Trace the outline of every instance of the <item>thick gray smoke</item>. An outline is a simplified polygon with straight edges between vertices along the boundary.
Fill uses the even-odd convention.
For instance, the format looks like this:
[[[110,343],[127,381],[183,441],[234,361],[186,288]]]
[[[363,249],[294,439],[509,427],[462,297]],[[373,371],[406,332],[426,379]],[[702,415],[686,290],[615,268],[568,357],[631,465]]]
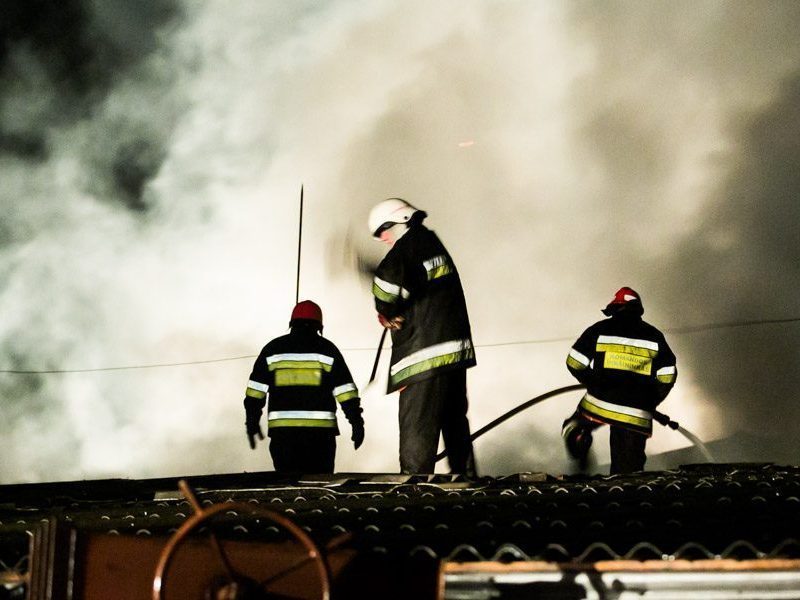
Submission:
[[[131,232],[148,225],[148,214],[154,203],[146,195],[147,182],[155,176],[166,154],[166,143],[176,111],[163,96],[172,96],[171,69],[158,64],[158,32],[171,24],[180,12],[172,0],[155,0],[139,3],[134,11],[126,2],[82,2],[70,0],[56,4],[44,2],[4,2],[0,19],[0,205],[4,217],[0,226],[0,304],[4,316],[0,328],[3,368],[18,370],[62,369],[75,362],[84,366],[94,360],[90,347],[102,347],[110,340],[105,331],[110,319],[125,320],[125,304],[113,297],[113,279],[123,275],[122,262],[135,244],[144,240]],[[3,481],[71,477],[92,471],[80,466],[94,462],[85,456],[87,432],[96,426],[105,435],[124,428],[125,410],[101,385],[70,391],[72,382],[50,375],[4,375],[0,381],[2,416],[0,427],[4,448],[0,477]],[[98,404],[93,395],[104,395],[103,412],[88,410],[77,418],[73,413],[78,404]]]
[[[419,202],[435,217],[443,210],[448,217],[439,221],[465,276],[479,342],[575,335],[600,316],[599,310],[619,285],[632,285],[644,293],[648,319],[666,330],[701,324],[797,316],[798,302],[790,302],[796,285],[796,235],[790,235],[795,208],[798,115],[792,103],[792,80],[800,62],[800,47],[796,33],[800,10],[795,3],[674,3],[643,6],[625,2],[573,3],[566,13],[520,9],[519,4],[482,12],[479,28],[461,27],[424,51],[425,66],[412,84],[397,90],[385,114],[355,147],[345,179],[372,199],[386,190]],[[788,369],[797,347],[797,325],[718,330],[669,336],[679,355],[682,381],[663,408],[706,439],[732,435],[740,428],[769,434],[780,406],[794,414],[796,375]],[[563,346],[546,345],[540,350],[530,346],[479,351],[481,404],[473,409],[479,424],[535,393],[571,382],[563,380]],[[512,450],[481,441],[495,471],[512,462],[500,454],[515,454],[530,465],[559,468],[551,453],[558,421],[554,407],[535,408],[552,429],[529,431],[528,442]],[[675,447],[676,435],[658,431],[651,448]],[[761,456],[728,454],[723,460],[773,460],[767,449]],[[459,155],[452,141],[475,137],[475,145]],[[524,14],[525,32],[509,23]],[[562,400],[561,416],[566,416],[574,400]],[[786,420],[781,429],[793,429],[795,420]]]
[[[800,287],[800,237],[796,231],[800,213],[800,70],[781,81],[774,99],[759,110],[741,114],[730,134],[737,144],[728,151],[730,170],[711,194],[711,201],[702,213],[703,236],[691,236],[678,246],[667,270],[676,274],[674,287],[667,291],[669,301],[684,311],[695,322],[732,322],[797,317],[800,309],[797,292]],[[724,329],[693,336],[687,348],[698,381],[721,405],[720,417],[726,429],[777,438],[784,455],[800,459],[796,441],[800,410],[798,399],[800,373],[793,367],[800,359],[799,328],[797,323]]]
[[[367,287],[354,268],[357,252],[377,260],[382,250],[369,239],[363,222],[373,201],[400,195],[424,208],[459,265],[472,318],[479,364],[469,375],[472,426],[476,428],[532,396],[572,383],[562,363],[572,339],[595,320],[617,286],[631,285],[644,295],[647,319],[665,329],[708,323],[798,316],[795,218],[798,187],[799,6],[794,2],[546,3],[516,2],[241,2],[69,0],[58,4],[13,0],[0,8],[0,341],[2,370],[50,372],[254,356],[268,339],[284,332],[294,297],[299,187],[306,184],[301,295],[319,301],[325,312],[326,334],[343,349],[359,384],[366,382],[379,333]],[[65,373],[0,374],[0,432],[4,445],[0,482],[111,476],[151,476],[267,469],[264,447],[250,453],[244,439],[241,398],[252,358],[174,367]],[[738,432],[791,434],[796,415],[797,324],[702,331],[669,336],[679,358],[680,380],[664,410],[707,440]],[[477,442],[479,467],[488,474],[526,470],[567,471],[557,430],[578,399],[571,395],[540,405]],[[336,466],[342,471],[396,471],[396,400],[372,389],[366,394],[367,442],[356,454],[342,437]],[[661,430],[649,445],[654,452],[686,444]],[[608,455],[598,437],[598,462]],[[506,344],[556,338],[557,342]]]
[[[585,114],[584,143],[604,178],[599,197],[604,197],[602,218],[614,243],[603,247],[606,265],[623,260],[631,281],[640,281],[663,327],[679,328],[706,323],[732,323],[798,317],[800,306],[795,293],[800,279],[797,263],[800,241],[793,229],[798,220],[799,144],[798,76],[800,67],[800,42],[795,33],[800,22],[800,7],[795,3],[677,3],[650,6],[647,11],[629,11],[630,5],[613,3],[600,15],[585,5],[575,22],[592,39],[603,66],[589,78],[580,103]],[[798,373],[790,367],[798,358],[798,324],[690,331],[673,338],[684,374],[692,380],[698,413],[706,416],[695,425],[700,430],[721,437],[745,433],[764,438],[760,452],[738,452],[732,443],[721,460],[799,460],[796,443]]]

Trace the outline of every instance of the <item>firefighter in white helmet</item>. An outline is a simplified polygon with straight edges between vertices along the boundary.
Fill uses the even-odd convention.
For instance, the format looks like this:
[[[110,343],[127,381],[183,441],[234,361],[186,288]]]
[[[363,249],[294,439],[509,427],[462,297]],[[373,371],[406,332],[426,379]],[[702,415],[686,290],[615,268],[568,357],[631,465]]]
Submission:
[[[271,341],[262,349],[254,364],[244,399],[246,414],[246,430],[251,449],[255,449],[257,438],[264,439],[260,424],[261,413],[269,397],[268,418],[269,449],[276,472],[292,473],[333,473],[338,429],[336,414],[337,405],[341,407],[352,428],[352,440],[357,450],[364,440],[364,425],[358,391],[342,355],[334,344],[322,336],[322,311],[316,303],[306,299],[295,306],[290,317],[290,332]]]
[[[377,204],[369,214],[368,224],[371,235],[389,245],[390,249],[376,270],[372,289],[379,322],[392,332],[392,352],[387,392],[399,391],[400,466],[403,473],[433,473],[440,434],[443,439],[452,472],[475,477],[475,466],[467,414],[466,370],[476,364],[469,320],[462,285],[453,260],[435,233],[422,224],[427,214],[400,198],[390,198]]]
[[[642,320],[643,307],[639,293],[628,287],[623,287],[616,292],[614,297],[602,312],[609,318],[597,322],[584,331],[569,351],[566,361],[568,371],[588,388],[574,414],[563,423],[562,433],[570,455],[584,465],[592,440],[592,431],[604,423],[610,425],[611,474],[643,471],[646,459],[645,448],[647,439],[652,435],[652,422],[656,406],[665,399],[676,381],[677,373],[675,356],[662,333],[655,327]]]

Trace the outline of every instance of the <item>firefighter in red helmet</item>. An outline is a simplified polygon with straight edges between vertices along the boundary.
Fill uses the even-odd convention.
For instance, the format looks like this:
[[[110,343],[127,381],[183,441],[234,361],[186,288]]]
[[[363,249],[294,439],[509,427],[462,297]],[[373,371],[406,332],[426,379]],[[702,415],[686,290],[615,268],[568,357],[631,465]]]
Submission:
[[[400,198],[391,198],[376,204],[369,216],[368,224],[371,235],[391,247],[376,270],[372,289],[379,322],[392,333],[392,353],[387,392],[399,391],[399,416],[400,466],[403,473],[433,473],[440,434],[442,436],[452,472],[472,476],[476,473],[467,412],[468,408],[466,370],[476,364],[466,303],[459,275],[452,258],[435,233],[422,224],[427,214]]]
[[[592,440],[592,431],[604,423],[610,425],[611,474],[636,472],[644,469],[646,440],[652,435],[652,421],[655,408],[666,398],[677,378],[676,359],[663,334],[655,327],[642,320],[643,307],[640,295],[629,287],[621,287],[602,311],[608,318],[594,324],[584,331],[569,351],[566,361],[568,369],[587,389],[574,414],[564,422],[562,432],[569,454],[584,465]]]
[[[352,428],[352,440],[357,450],[364,440],[364,425],[358,390],[341,353],[333,343],[322,336],[322,311],[316,303],[306,299],[295,306],[291,315],[289,333],[274,339],[264,346],[255,362],[248,384],[244,401],[247,435],[251,449],[256,447],[256,438],[265,439],[259,423],[268,398],[267,418],[270,453],[276,472],[299,473],[334,473],[337,429],[336,406],[341,407]]]

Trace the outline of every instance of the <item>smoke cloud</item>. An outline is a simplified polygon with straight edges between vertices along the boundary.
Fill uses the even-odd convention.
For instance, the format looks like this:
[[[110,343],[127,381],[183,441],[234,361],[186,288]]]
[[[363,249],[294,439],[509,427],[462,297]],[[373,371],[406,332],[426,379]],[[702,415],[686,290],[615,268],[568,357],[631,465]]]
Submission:
[[[730,170],[711,194],[711,200],[701,216],[704,234],[689,236],[677,247],[670,269],[680,273],[670,301],[683,307],[698,322],[731,322],[796,316],[798,305],[796,292],[800,283],[798,260],[800,241],[793,228],[800,218],[800,208],[797,201],[800,185],[800,71],[781,81],[774,99],[761,109],[740,115],[730,134],[739,142],[729,153]],[[795,431],[800,413],[796,400],[800,376],[791,366],[800,358],[797,326],[776,324],[755,328],[732,328],[694,336],[688,350],[699,383],[720,403],[724,429],[774,435],[782,441],[782,447],[796,457]]]
[[[642,292],[648,321],[668,331],[697,324],[798,317],[797,212],[800,117],[800,9],[794,2],[550,3],[506,2],[236,2],[153,0],[142,2],[70,0],[59,4],[14,0],[0,8],[0,311],[0,369],[34,373],[0,373],[1,482],[256,471],[271,468],[264,446],[251,453],[245,441],[241,400],[254,355],[271,338],[285,332],[294,300],[299,186],[306,192],[299,296],[317,300],[325,311],[326,335],[341,347],[359,384],[366,383],[379,334],[367,283],[356,269],[356,254],[376,262],[383,251],[368,237],[364,223],[373,202],[398,195],[425,209],[461,271],[478,347],[478,366],[469,373],[472,424],[475,429],[535,395],[572,383],[563,363],[569,346],[622,284]],[[790,323],[667,334],[679,360],[680,380],[663,409],[706,441],[745,432],[791,439],[796,409],[797,325]],[[475,443],[482,473],[570,470],[557,433],[579,396],[573,394],[538,405]],[[364,394],[367,440],[356,454],[343,434],[336,459],[338,471],[397,471],[397,400],[372,387]],[[686,441],[659,429],[648,447],[652,453],[681,447]],[[198,364],[97,371],[87,369],[174,363]],[[608,459],[603,435],[596,436],[597,463]],[[772,460],[767,451],[762,457],[726,455],[723,460]]]

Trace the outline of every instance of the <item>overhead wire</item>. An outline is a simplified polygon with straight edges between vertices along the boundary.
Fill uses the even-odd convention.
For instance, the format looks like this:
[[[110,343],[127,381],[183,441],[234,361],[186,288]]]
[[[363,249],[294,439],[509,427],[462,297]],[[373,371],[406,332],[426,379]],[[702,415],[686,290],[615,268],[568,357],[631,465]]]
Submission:
[[[156,363],[75,369],[40,369],[36,370],[18,369],[0,369],[0,374],[25,375],[64,374],[137,370],[178,367],[227,362],[256,358],[257,354],[246,355],[200,360],[163,363]],[[793,323],[800,322],[800,317],[773,319],[759,319],[703,324],[698,325],[668,328],[662,330],[666,333],[679,335],[719,329]],[[575,336],[554,338],[545,338],[481,344],[475,344],[476,348],[528,345],[573,341]],[[375,347],[353,347],[341,349],[343,351],[374,351]]]

